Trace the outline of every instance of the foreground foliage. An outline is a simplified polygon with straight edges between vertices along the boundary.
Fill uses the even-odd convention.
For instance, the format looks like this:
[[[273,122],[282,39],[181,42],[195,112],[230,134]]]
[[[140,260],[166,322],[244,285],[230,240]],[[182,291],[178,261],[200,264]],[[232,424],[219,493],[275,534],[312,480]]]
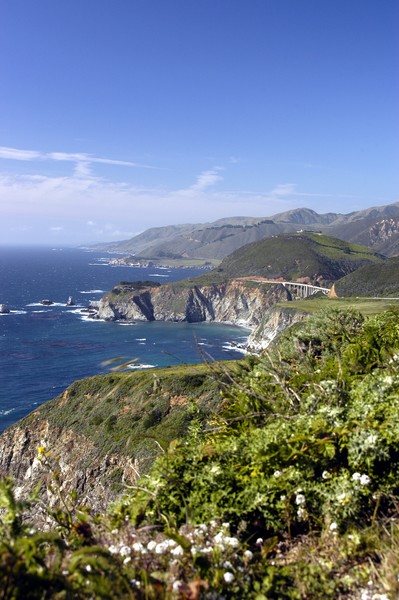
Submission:
[[[49,532],[37,532],[22,520],[24,504],[16,500],[10,481],[3,482],[0,543],[0,598],[221,598],[288,599],[351,598],[383,600],[399,596],[399,475],[399,315],[391,311],[366,320],[358,313],[333,310],[314,315],[308,321],[285,332],[270,351],[260,358],[248,358],[234,375],[226,372],[222,402],[219,409],[205,422],[193,419],[186,439],[173,442],[145,477],[100,518],[80,508],[78,497],[62,498],[56,458],[44,444],[37,451],[43,469],[52,472],[54,482],[50,491],[58,499],[50,513],[53,525]]]

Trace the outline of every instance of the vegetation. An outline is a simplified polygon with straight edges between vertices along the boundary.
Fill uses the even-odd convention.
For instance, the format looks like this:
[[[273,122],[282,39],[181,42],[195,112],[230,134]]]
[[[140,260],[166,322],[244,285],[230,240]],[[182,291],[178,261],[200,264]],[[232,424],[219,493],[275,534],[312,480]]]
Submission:
[[[266,355],[241,362],[234,373],[226,372],[221,382],[222,396],[207,419],[192,419],[187,437],[173,441],[156,461],[150,473],[129,490],[100,517],[83,510],[76,495],[65,499],[60,492],[58,460],[44,444],[36,452],[43,471],[53,474],[52,497],[58,499],[48,511],[54,525],[46,534],[35,530],[22,519],[24,504],[16,499],[10,481],[4,481],[1,494],[0,549],[0,598],[202,598],[206,599],[249,598],[256,600],[341,598],[387,600],[399,595],[399,479],[399,313],[392,310],[366,319],[360,312],[332,310],[316,313],[306,321],[285,331]]]
[[[52,429],[66,428],[77,436],[84,436],[94,447],[98,458],[114,453],[136,458],[139,462],[141,473],[149,468],[159,452],[159,445],[166,448],[172,440],[183,436],[192,420],[201,420],[214,409],[219,400],[220,388],[227,373],[235,368],[234,363],[222,367],[215,363],[213,367],[213,376],[206,365],[177,366],[160,369],[138,370],[131,372],[118,372],[119,366],[116,361],[111,361],[116,371],[109,375],[95,376],[74,382],[60,397],[43,404],[33,413],[20,422],[21,427],[29,427],[40,421],[47,421]],[[136,360],[125,363],[135,367]],[[93,460],[93,456],[87,456],[88,464]],[[149,444],[149,439],[157,441]]]
[[[388,258],[383,264],[365,266],[348,275],[336,282],[335,287],[338,296],[383,297],[399,297],[399,257]]]
[[[288,280],[296,280],[305,276],[316,281],[332,282],[366,264],[383,262],[383,257],[366,247],[352,244],[317,233],[304,232],[277,236],[256,242],[239,249],[224,259],[217,270],[233,277],[253,275],[274,278],[282,277]]]

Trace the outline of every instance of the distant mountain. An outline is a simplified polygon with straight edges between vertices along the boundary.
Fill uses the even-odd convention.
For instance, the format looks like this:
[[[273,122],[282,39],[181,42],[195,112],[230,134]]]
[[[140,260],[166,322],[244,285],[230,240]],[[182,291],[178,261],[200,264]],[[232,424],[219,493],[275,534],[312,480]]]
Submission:
[[[365,265],[375,264],[379,266],[385,262],[385,257],[366,247],[352,244],[315,232],[285,234],[255,242],[237,250],[224,259],[218,268],[196,279],[199,285],[206,282],[229,280],[233,278],[250,276],[299,281],[300,280],[311,283],[330,284]]]
[[[399,297],[399,256],[386,259],[383,263],[366,265],[336,282],[334,287],[336,292],[339,297],[357,296],[358,297]]]
[[[399,203],[371,208],[346,214],[332,213],[320,214],[308,208],[295,209],[274,215],[268,218],[252,217],[236,217],[220,219],[211,223],[174,225],[152,228],[126,241],[96,245],[97,249],[120,252],[147,259],[168,258],[222,259],[239,248],[247,244],[284,233],[300,231],[304,229],[318,231],[349,242],[363,244],[389,256],[399,255]]]

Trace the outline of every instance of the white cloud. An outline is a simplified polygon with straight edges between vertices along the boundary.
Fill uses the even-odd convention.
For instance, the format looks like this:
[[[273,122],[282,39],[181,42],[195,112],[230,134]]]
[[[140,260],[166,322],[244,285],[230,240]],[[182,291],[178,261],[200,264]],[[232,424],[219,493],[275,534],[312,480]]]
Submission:
[[[87,169],[90,164],[101,164],[125,166],[138,168],[151,169],[157,168],[150,165],[138,163],[130,161],[120,160],[102,157],[97,157],[90,154],[84,153],[50,152],[45,152],[34,150],[27,150],[1,146],[0,149],[0,158],[9,160],[28,161],[42,160],[43,161],[58,161],[71,162],[76,164],[78,169]]]
[[[210,170],[204,171],[198,175],[196,180],[194,184],[189,187],[185,189],[179,190],[178,193],[185,196],[191,196],[203,192],[217,183],[223,179],[219,172],[224,169],[221,167],[215,167]]]

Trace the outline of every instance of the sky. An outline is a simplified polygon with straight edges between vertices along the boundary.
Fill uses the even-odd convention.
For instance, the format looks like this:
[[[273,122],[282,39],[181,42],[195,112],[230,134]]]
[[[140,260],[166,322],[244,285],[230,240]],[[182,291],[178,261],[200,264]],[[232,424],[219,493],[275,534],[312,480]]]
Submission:
[[[399,201],[399,3],[395,0],[78,0],[3,0],[0,4],[0,244],[76,245],[127,239],[150,227],[181,223],[203,223],[230,216],[266,217],[289,209],[307,207],[320,212],[348,212]]]

